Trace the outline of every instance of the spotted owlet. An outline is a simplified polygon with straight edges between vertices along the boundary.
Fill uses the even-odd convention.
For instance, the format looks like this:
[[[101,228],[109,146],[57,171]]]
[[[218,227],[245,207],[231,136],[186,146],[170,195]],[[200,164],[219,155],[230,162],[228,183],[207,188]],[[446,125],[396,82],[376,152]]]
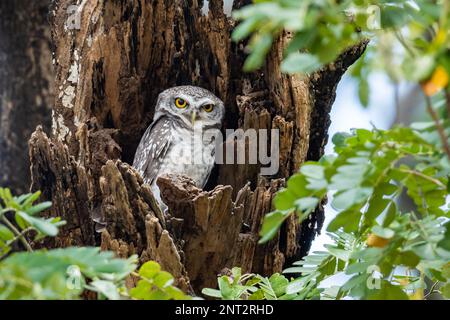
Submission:
[[[150,184],[153,192],[160,205],[165,208],[161,200],[159,189],[156,183],[157,177],[167,173],[187,175],[194,180],[199,188],[203,188],[207,181],[214,165],[216,144],[215,137],[220,131],[225,112],[224,103],[208,90],[199,87],[189,86],[180,86],[168,89],[162,92],[158,98],[153,121],[146,131],[141,140],[136,152],[133,165],[143,177],[145,183]]]

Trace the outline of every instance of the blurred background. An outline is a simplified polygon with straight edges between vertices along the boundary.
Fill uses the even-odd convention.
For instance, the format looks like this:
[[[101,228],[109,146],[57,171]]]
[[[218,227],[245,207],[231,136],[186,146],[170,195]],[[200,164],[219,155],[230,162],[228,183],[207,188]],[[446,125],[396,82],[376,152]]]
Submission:
[[[379,73],[375,73],[368,78],[371,94],[369,98],[369,103],[366,108],[362,105],[358,96],[358,82],[347,72],[338,86],[336,99],[331,112],[331,125],[329,131],[329,140],[324,153],[329,154],[334,153],[334,147],[331,139],[334,134],[338,132],[349,132],[352,128],[379,129],[388,129],[393,126],[400,123],[406,125],[418,120],[426,117],[424,100],[419,87],[405,83],[396,84],[392,83],[386,75]],[[326,234],[326,228],[329,222],[335,217],[336,213],[330,205],[333,195],[329,194],[329,200],[325,212],[325,222],[320,236],[317,237],[312,246],[311,251],[323,250],[325,243],[331,243],[331,239]]]

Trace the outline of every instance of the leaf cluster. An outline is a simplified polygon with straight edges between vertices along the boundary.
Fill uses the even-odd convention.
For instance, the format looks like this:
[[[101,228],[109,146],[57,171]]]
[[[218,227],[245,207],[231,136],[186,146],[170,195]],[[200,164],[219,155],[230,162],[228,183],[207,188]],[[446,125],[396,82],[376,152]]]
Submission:
[[[356,129],[350,134],[339,133],[333,137],[336,155],[323,157],[319,162],[306,162],[297,174],[290,178],[285,189],[277,194],[274,201],[276,210],[265,217],[261,233],[261,242],[269,241],[278,231],[284,220],[291,215],[296,215],[300,222],[308,218],[322,200],[330,193],[334,194],[331,205],[339,213],[330,223],[327,230],[337,241],[337,246],[327,246],[327,256],[323,256],[324,260],[316,266],[319,270],[327,265],[335,272],[318,272],[322,278],[342,271],[351,278],[338,292],[340,296],[348,295],[358,298],[387,298],[394,294],[396,298],[407,298],[407,290],[425,289],[425,278],[444,285],[443,293],[448,289],[448,270],[450,258],[449,243],[449,216],[448,209],[449,163],[438,142],[437,133],[432,124],[414,124],[415,129],[398,127],[390,130],[375,130]],[[412,288],[411,280],[403,286],[395,286],[391,280],[399,275],[396,271],[405,269],[420,274]],[[398,207],[398,198],[407,196],[414,203],[415,209],[404,213]],[[379,288],[375,290],[368,289],[367,282],[372,280],[373,266],[381,275]],[[287,269],[303,273],[303,268]],[[305,275],[295,281],[304,283]]]
[[[169,273],[165,271],[162,271],[160,265],[156,262],[150,261],[143,264],[139,270],[138,275],[140,279],[138,282],[136,287],[130,290],[130,295],[133,299],[146,300],[189,300],[192,298],[174,286],[174,277]]]
[[[358,79],[360,100],[364,106],[368,105],[370,92],[367,78],[372,70],[383,70],[395,82],[402,80],[421,82],[427,80],[438,67],[446,69],[446,74],[450,75],[450,6],[447,0],[432,1],[426,0],[400,1],[370,0],[351,0],[343,1],[323,0],[319,1],[307,0],[255,0],[253,4],[244,7],[234,13],[234,18],[241,21],[233,33],[233,38],[236,42],[250,37],[247,47],[249,54],[244,66],[244,70],[251,71],[262,66],[273,42],[285,31],[293,34],[284,52],[284,59],[281,66],[283,72],[306,74],[317,71],[324,65],[331,63],[347,48],[357,44],[364,39],[371,39],[371,45],[364,56],[352,69],[352,75]],[[448,88],[448,75],[447,80],[443,82],[443,86]]]

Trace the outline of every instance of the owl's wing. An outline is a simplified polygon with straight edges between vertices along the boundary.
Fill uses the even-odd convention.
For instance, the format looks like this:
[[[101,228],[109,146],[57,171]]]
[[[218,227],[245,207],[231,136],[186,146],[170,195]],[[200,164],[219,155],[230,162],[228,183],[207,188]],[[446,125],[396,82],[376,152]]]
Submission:
[[[136,152],[133,167],[139,171],[143,177],[146,183],[151,184],[157,176],[164,158],[172,142],[171,121],[166,117],[161,117],[149,126],[142,138]]]
[[[207,170],[207,174],[201,186],[199,186],[203,189],[204,189],[208,181],[214,167],[214,163],[215,165],[214,161],[213,163],[209,164]],[[213,149],[211,153],[211,154],[214,158],[215,154],[215,150]]]

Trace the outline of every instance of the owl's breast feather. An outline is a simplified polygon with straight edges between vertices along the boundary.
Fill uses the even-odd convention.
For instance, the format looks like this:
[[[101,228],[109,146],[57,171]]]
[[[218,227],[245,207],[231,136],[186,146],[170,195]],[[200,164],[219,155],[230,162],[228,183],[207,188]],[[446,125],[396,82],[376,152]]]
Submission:
[[[158,173],[158,176],[166,173],[175,174],[183,174],[188,176],[195,181],[198,187],[203,187],[205,184],[214,165],[214,152],[215,144],[214,139],[208,138],[204,138],[201,132],[187,129],[182,127],[174,128],[172,134],[173,138],[171,146],[168,151],[161,167]]]

